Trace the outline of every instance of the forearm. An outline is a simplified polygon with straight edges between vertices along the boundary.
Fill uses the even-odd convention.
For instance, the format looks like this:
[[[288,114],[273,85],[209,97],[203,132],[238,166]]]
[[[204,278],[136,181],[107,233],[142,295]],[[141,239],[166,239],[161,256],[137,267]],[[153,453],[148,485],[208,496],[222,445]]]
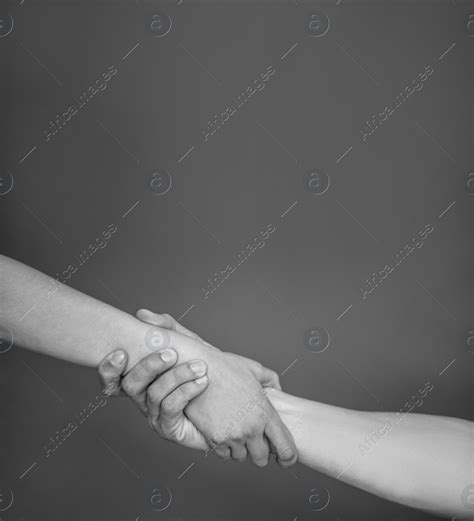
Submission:
[[[83,365],[97,366],[103,358],[114,349],[121,348],[129,353],[129,368],[153,350],[160,348],[159,342],[154,342],[149,333],[151,326],[143,323],[126,313],[71,288],[32,268],[4,256],[0,256],[0,288],[2,299],[1,325],[12,333],[16,345]],[[176,342],[177,333],[163,331],[164,335],[178,352],[179,358],[184,361],[197,354],[197,346],[188,340]]]
[[[461,420],[415,414],[408,414],[399,419],[392,413],[377,413],[353,411],[302,399],[271,390],[269,397],[295,439],[299,461],[307,466],[382,497],[412,507],[450,516],[467,514],[460,495],[471,479],[472,423]]]

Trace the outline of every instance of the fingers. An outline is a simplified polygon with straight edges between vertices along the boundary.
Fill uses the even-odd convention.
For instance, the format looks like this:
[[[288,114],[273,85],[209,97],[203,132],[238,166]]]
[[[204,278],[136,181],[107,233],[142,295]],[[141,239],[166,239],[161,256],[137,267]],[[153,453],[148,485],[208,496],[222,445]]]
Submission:
[[[120,394],[121,388],[121,377],[127,365],[128,357],[127,353],[122,350],[116,350],[104,358],[101,362],[98,368],[99,376],[103,389],[104,394],[111,396]]]
[[[230,458],[231,456],[231,450],[229,446],[225,444],[220,444],[222,445],[214,445],[213,448],[217,455],[221,458],[226,460]]]
[[[194,333],[183,326],[169,314],[157,314],[145,309],[141,309],[136,312],[136,317],[140,320],[154,326],[160,327],[171,330],[190,337],[197,340],[200,340],[199,336]]]
[[[271,444],[273,451],[276,455],[279,464],[284,468],[287,468],[297,462],[297,453],[295,444],[291,434],[279,417],[271,419],[267,425],[265,431],[267,437]]]
[[[188,402],[203,391],[208,386],[207,369],[206,364],[198,359],[176,367],[164,374],[151,385],[148,387],[146,403],[148,411],[149,421],[155,425],[159,418],[165,422],[169,422],[181,415]]]
[[[177,362],[177,355],[175,351],[171,349],[166,349],[161,351],[152,353],[141,360],[135,365],[125,377],[122,382],[122,386],[127,395],[132,398],[143,412],[146,412],[146,391],[149,385],[160,375],[172,367]]]
[[[278,374],[272,370],[262,366],[261,374],[259,380],[261,384],[265,387],[271,387],[277,389],[281,391],[282,389],[280,383]]]
[[[248,452],[252,460],[257,466],[262,467],[268,465],[269,456],[270,452],[268,444],[261,434],[249,439],[247,442],[247,446]]]
[[[245,446],[241,443],[234,441],[232,441],[228,443],[231,451],[231,455],[233,459],[239,462],[243,462],[246,460],[247,456],[247,450]]]

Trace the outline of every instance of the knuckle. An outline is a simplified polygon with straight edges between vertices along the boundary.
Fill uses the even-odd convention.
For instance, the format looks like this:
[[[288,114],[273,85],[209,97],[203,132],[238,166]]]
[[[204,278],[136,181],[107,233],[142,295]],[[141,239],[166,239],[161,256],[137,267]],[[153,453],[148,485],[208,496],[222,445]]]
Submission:
[[[252,428],[246,429],[245,430],[240,427],[236,427],[230,434],[232,442],[233,441],[239,442],[244,441],[249,438],[251,438],[256,435],[256,431],[255,430],[255,435]]]
[[[263,429],[256,425],[252,425],[254,426],[249,427],[247,431],[247,435],[252,438],[254,438],[262,434],[263,433]]]
[[[219,446],[226,442],[226,439],[222,434],[216,433],[210,436],[210,443],[211,443],[214,449],[223,449]]]
[[[176,399],[172,396],[174,395],[171,395],[167,397],[161,402],[161,408],[165,413],[169,413],[173,412],[176,408]]]

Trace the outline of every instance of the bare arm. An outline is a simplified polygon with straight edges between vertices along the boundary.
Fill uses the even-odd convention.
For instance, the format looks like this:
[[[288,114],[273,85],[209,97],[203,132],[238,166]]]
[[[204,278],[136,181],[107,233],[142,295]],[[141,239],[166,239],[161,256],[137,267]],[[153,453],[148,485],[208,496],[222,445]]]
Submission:
[[[461,498],[463,490],[471,483],[472,462],[471,455],[474,448],[473,423],[464,420],[410,413],[402,416],[391,413],[354,411],[298,398],[273,389],[268,389],[268,396],[292,434],[296,444],[299,462],[307,466],[386,499],[439,515],[454,516],[473,515]]]
[[[2,300],[1,326],[11,332],[16,345],[79,364],[91,366],[97,366],[105,355],[118,347],[126,348],[130,356],[129,368],[140,359],[151,352],[145,344],[145,336],[150,327],[140,323],[128,314],[71,288],[34,269],[7,257],[0,255],[0,288]],[[141,340],[125,346],[125,342],[130,338],[133,332]]]
[[[265,464],[268,458],[269,449],[265,441],[265,436],[269,438],[277,449],[282,464],[293,464],[296,459],[294,443],[288,431],[261,390],[267,371],[257,362],[223,352],[198,339],[142,322],[125,313],[56,281],[34,269],[4,256],[0,256],[0,293],[2,297],[2,311],[0,318],[2,334],[8,329],[17,345],[59,358],[84,365],[97,366],[104,357],[113,350],[119,348],[128,353],[126,371],[135,366],[137,362],[151,353],[170,347],[176,351],[178,363],[200,358],[206,362],[208,369],[209,387],[188,406],[187,413],[199,429],[223,456],[248,449],[258,464]],[[244,415],[249,403],[259,404]]]

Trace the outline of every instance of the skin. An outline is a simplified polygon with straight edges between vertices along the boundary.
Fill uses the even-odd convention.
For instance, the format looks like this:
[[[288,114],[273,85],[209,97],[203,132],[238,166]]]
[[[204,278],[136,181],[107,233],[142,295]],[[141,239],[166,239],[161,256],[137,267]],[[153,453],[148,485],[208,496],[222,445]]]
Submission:
[[[391,501],[439,515],[463,518],[471,516],[472,512],[463,501],[461,495],[471,481],[472,464],[470,458],[474,444],[474,424],[464,420],[410,413],[398,416],[391,413],[355,411],[307,400],[287,394],[276,388],[269,388],[266,394],[291,432],[296,444],[299,462],[311,468]],[[203,449],[205,441],[185,413],[189,403],[199,395],[206,384],[201,372],[193,377],[190,367],[175,364],[161,370],[147,370],[145,359],[121,380],[122,369],[111,361],[112,353],[100,364],[99,371],[104,386],[112,385],[117,392],[131,378],[142,383],[141,402],[146,404],[142,411],[149,416],[159,419],[150,425],[164,438],[189,447]],[[163,317],[155,315],[152,320],[175,331],[181,326],[169,316]],[[147,394],[147,386],[159,386],[159,392]],[[148,320],[154,315],[147,312],[139,317]],[[137,397],[126,393],[137,403]]]
[[[10,258],[0,255],[0,292],[3,306],[0,322],[2,336],[8,339],[12,335],[16,345],[76,363],[96,367],[105,356],[117,347],[128,353],[124,370],[129,372],[142,358],[167,347],[174,349],[179,364],[199,359],[207,364],[208,387],[187,406],[186,414],[206,439],[222,457],[243,458],[247,451],[259,466],[267,461],[271,444],[283,465],[292,465],[296,460],[296,449],[290,433],[267,398],[250,410],[229,430],[228,425],[234,416],[261,395],[263,385],[279,385],[276,375],[255,361],[220,351],[195,335],[183,334],[183,330],[153,326],[56,281],[44,274]],[[125,388],[133,394],[133,389]]]

